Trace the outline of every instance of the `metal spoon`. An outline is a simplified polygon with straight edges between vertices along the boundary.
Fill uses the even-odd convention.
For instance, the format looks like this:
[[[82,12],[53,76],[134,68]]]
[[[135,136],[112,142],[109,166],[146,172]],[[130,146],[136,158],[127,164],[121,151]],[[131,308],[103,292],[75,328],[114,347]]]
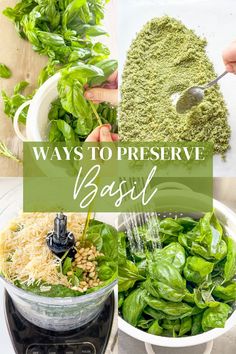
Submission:
[[[226,71],[214,80],[207,84],[203,86],[194,86],[188,89],[181,94],[176,104],[176,109],[177,113],[183,114],[194,106],[198,105],[203,99],[204,97],[204,91],[214,85],[229,72]]]

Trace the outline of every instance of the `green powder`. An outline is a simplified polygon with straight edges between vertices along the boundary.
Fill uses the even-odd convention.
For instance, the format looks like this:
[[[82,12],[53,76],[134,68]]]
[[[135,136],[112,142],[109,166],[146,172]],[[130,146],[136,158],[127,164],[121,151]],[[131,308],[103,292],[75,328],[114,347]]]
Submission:
[[[146,24],[133,42],[130,48],[123,74],[122,93],[122,99],[120,113],[120,136],[123,141],[166,141],[170,142],[185,141],[208,141],[213,142],[215,152],[224,156],[229,147],[230,133],[230,128],[227,121],[228,113],[223,97],[217,85],[205,91],[205,98],[200,104],[184,114],[177,114],[173,100],[173,95],[181,92],[192,86],[202,85],[214,79],[216,75],[212,64],[207,56],[205,48],[207,43],[204,39],[199,38],[193,31],[188,29],[180,22],[172,18],[166,16],[161,18],[155,18]]]

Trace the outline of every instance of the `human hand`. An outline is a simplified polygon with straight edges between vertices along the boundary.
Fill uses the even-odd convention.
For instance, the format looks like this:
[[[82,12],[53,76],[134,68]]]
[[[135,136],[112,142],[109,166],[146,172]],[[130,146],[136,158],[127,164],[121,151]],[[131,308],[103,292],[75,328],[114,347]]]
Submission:
[[[229,72],[236,74],[236,41],[233,41],[223,52],[223,60],[226,67],[226,70]]]
[[[95,128],[91,134],[87,137],[86,142],[114,142],[119,140],[119,138],[118,134],[112,133],[111,132],[111,126],[110,124],[106,124]]]
[[[100,87],[88,88],[85,92],[85,98],[91,101],[95,104],[98,104],[103,102],[107,102],[111,104],[113,106],[117,106],[118,104],[118,71],[116,71],[108,78],[107,82]]]

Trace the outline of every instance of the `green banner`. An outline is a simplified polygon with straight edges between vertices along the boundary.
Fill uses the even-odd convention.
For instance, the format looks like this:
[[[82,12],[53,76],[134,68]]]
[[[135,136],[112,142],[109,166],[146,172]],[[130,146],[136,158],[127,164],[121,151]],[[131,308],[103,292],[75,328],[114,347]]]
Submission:
[[[60,210],[68,212],[85,212],[89,210],[96,212],[126,212],[181,211],[200,211],[205,212],[212,209],[212,190],[213,186],[212,167],[213,152],[211,144],[195,143],[98,143],[86,143],[68,146],[65,142],[55,144],[43,142],[38,143],[28,142],[24,144],[24,211],[55,212]]]

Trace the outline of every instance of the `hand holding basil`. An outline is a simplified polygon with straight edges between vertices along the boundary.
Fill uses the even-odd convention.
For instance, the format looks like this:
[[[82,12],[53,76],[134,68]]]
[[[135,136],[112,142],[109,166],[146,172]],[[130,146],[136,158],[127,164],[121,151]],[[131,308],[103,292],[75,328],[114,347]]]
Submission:
[[[112,110],[117,110],[112,108],[108,104],[98,105],[94,105],[84,98],[85,85],[98,84],[104,82],[117,67],[117,61],[113,60],[105,60],[96,65],[90,65],[79,62],[74,66],[62,70],[58,86],[59,99],[58,99],[52,103],[49,113],[49,119],[51,122],[51,128],[49,134],[49,138],[51,142],[61,141],[65,140],[67,143],[69,140],[73,143],[75,141],[84,141],[94,128],[102,123],[110,123],[112,126],[116,121],[116,115],[114,121],[114,115],[110,114]],[[107,110],[105,120],[100,108],[106,106]],[[58,126],[58,122],[62,122],[65,126],[65,130],[59,128],[63,125]],[[70,130],[71,140],[68,136],[68,130]],[[57,133],[59,129],[62,134]]]
[[[119,302],[120,313],[126,321],[134,326],[151,334],[163,336],[178,337],[196,335],[215,328],[223,328],[228,318],[233,311],[233,307],[236,300],[236,283],[235,279],[236,269],[236,246],[234,241],[226,234],[213,212],[205,214],[199,221],[188,218],[181,218],[160,220],[156,218],[140,228],[140,236],[146,246],[145,252],[141,254],[131,250],[126,233],[120,232],[118,236],[119,252],[119,298],[123,300]],[[159,236],[162,242],[163,248],[153,250],[150,246],[150,236],[155,230],[159,230]],[[153,225],[154,231],[150,230],[150,225]]]

